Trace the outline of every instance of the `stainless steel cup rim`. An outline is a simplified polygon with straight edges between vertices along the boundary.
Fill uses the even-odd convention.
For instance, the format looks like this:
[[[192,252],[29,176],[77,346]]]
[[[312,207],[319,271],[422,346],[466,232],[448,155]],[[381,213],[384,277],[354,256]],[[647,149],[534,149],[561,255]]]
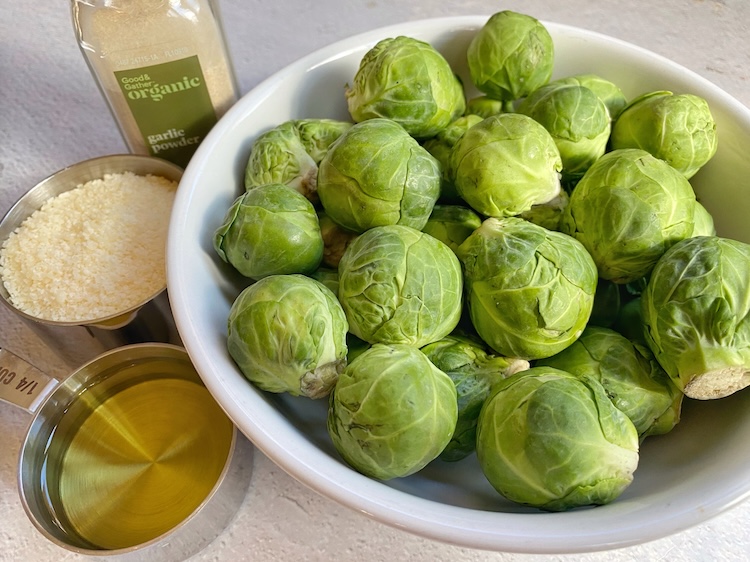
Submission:
[[[91,158],[60,169],[34,185],[13,204],[0,221],[0,244],[4,243],[13,231],[19,227],[24,220],[51,198],[71,190],[88,181],[99,179],[109,173],[122,173],[128,171],[137,174],[150,174],[159,175],[173,181],[179,182],[184,170],[176,164],[157,157],[132,154],[114,154]],[[127,309],[104,317],[85,319],[74,321],[61,321],[49,320],[33,316],[16,307],[10,300],[10,296],[4,284],[0,281],[0,296],[5,305],[27,321],[61,327],[90,326],[106,329],[117,329],[127,324],[142,307],[166,291],[166,279],[164,285],[151,295]]]
[[[100,384],[96,379],[98,374],[138,360],[173,359],[183,361],[192,367],[185,349],[177,345],[162,343],[140,343],[112,349],[91,360],[70,374],[40,402],[29,425],[19,456],[17,482],[22,505],[28,517],[38,531],[53,543],[67,550],[90,556],[117,556],[119,560],[148,561],[160,562],[182,560],[200,551],[223,531],[242,503],[249,485],[253,447],[235,425],[231,426],[232,436],[222,471],[210,491],[187,517],[166,532],[150,540],[129,547],[109,549],[87,548],[66,540],[64,532],[56,533],[49,529],[60,528],[50,521],[54,514],[46,513],[33,501],[38,492],[26,466],[30,455],[38,455],[39,442],[34,442],[33,437],[40,419],[70,405],[80,393],[81,386],[93,381],[89,386]],[[190,376],[202,385],[200,377],[193,367]]]
[[[16,307],[10,301],[8,293],[4,286],[0,282],[0,300],[15,313],[27,321],[51,326],[62,327],[94,327],[107,330],[114,330],[122,327],[130,323],[137,313],[147,304],[166,292],[166,286],[124,311],[107,316],[93,319],[86,319],[79,321],[59,321],[39,318],[31,315]]]

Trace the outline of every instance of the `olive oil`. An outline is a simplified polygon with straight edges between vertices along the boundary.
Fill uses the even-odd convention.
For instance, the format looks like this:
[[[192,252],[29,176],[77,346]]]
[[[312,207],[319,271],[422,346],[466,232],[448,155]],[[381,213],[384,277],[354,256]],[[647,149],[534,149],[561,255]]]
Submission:
[[[82,392],[64,413],[49,440],[41,475],[49,508],[58,526],[67,534],[76,536],[81,544],[93,549],[124,549],[152,540],[176,527],[201,505],[218,482],[232,447],[233,429],[231,422],[201,384],[175,375],[148,374],[144,376],[128,377],[114,384],[95,385]]]

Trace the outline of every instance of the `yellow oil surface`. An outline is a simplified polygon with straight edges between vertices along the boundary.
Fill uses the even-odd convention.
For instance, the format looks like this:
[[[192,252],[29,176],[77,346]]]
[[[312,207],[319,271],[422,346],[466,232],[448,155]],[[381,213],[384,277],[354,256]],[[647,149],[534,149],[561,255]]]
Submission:
[[[127,548],[156,538],[178,525],[202,503],[216,484],[229,455],[232,439],[232,424],[204,387],[186,379],[157,377],[115,390],[107,396],[77,401],[79,412],[66,412],[71,429],[59,440],[63,445],[50,447],[56,458],[48,460],[46,474],[49,501],[61,526],[95,548],[108,549]]]

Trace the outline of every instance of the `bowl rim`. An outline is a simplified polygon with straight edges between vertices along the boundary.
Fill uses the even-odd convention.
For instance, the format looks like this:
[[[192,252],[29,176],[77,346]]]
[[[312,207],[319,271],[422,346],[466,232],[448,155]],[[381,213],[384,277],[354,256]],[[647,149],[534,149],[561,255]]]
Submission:
[[[465,547],[508,552],[550,554],[590,552],[626,547],[665,537],[703,522],[739,504],[750,496],[750,481],[744,486],[738,485],[719,497],[680,506],[661,506],[664,516],[656,526],[650,520],[623,528],[604,528],[599,508],[563,513],[512,513],[484,511],[441,503],[386,486],[345,467],[306,438],[294,439],[294,450],[282,443],[263,420],[278,411],[263,399],[253,400],[253,408],[248,410],[240,397],[232,395],[209,358],[211,352],[198,333],[183,288],[187,280],[177,264],[191,262],[181,242],[186,221],[180,210],[189,206],[193,196],[191,187],[205,169],[205,159],[239,118],[254,109],[288,78],[344,56],[386,37],[432,30],[478,29],[490,15],[467,15],[413,20],[366,31],[334,42],[300,58],[271,75],[245,94],[218,122],[199,147],[186,169],[175,201],[168,239],[167,258],[167,286],[178,330],[189,354],[206,385],[231,418],[260,451],[296,480],[319,493],[380,522],[430,539]],[[698,94],[707,93],[719,99],[750,128],[750,110],[723,90],[695,72],[661,55],[614,37],[569,25],[541,20],[553,35],[562,34],[581,36],[596,42],[605,42],[647,58],[672,71],[688,77]],[[615,513],[627,513],[644,507],[624,502],[615,508]]]

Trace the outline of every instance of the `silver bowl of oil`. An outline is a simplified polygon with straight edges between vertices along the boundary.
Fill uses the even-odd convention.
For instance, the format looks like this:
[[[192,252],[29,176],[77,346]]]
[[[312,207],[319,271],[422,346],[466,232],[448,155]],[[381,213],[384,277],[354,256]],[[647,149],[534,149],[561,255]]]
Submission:
[[[35,413],[20,451],[18,474],[19,490],[24,508],[36,528],[52,542],[71,551],[91,556],[116,556],[120,559],[152,561],[183,560],[201,550],[225,528],[243,501],[250,478],[252,448],[208,392],[183,348],[167,344],[148,343],[125,346],[105,353],[78,369],[57,385],[40,380],[39,389],[50,388],[49,394],[27,408]],[[23,377],[32,389],[33,373]]]

